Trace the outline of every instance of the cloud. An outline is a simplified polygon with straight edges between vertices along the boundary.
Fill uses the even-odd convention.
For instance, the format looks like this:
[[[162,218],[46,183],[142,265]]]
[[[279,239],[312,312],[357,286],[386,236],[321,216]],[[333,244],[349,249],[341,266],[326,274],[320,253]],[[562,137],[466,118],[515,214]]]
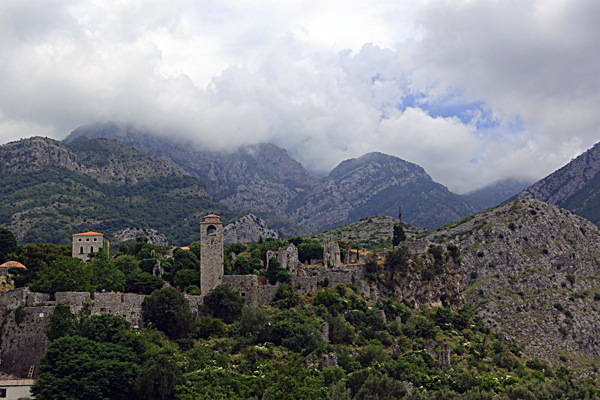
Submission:
[[[7,1],[0,3],[0,39],[3,55],[0,66],[0,142],[38,134],[62,139],[78,125],[109,120],[132,122],[158,133],[191,140],[201,147],[230,149],[242,144],[270,141],[283,147],[314,174],[324,175],[342,160],[372,151],[386,152],[423,166],[434,179],[461,193],[505,177],[543,178],[600,139],[600,75],[600,54],[595,50],[600,38],[600,4],[595,1],[563,1],[477,2],[473,1],[369,2],[263,1],[253,2],[176,0],[169,2],[47,0]]]

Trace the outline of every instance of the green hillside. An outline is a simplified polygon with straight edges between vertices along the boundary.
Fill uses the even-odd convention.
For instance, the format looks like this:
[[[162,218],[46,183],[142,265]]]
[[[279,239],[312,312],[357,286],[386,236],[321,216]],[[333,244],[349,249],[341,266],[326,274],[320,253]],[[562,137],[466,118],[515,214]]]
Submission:
[[[35,138],[2,146],[0,154],[2,162],[0,181],[0,225],[14,232],[20,243],[47,242],[57,244],[69,244],[73,233],[92,230],[102,232],[110,236],[117,231],[127,228],[151,228],[166,236],[171,244],[178,245],[188,244],[199,237],[198,225],[204,215],[214,213],[221,215],[226,223],[239,215],[209,197],[200,181],[192,177],[181,175],[176,169],[165,163],[140,154],[114,141],[107,140],[77,141],[67,146],[48,139]]]

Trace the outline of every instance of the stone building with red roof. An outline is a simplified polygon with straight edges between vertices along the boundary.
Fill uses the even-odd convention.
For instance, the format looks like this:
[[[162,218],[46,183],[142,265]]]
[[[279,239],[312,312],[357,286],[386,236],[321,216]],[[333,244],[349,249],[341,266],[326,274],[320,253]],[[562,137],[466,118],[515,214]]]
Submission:
[[[104,234],[96,232],[87,232],[83,233],[72,234],[73,243],[72,246],[72,257],[79,258],[86,263],[89,259],[89,253],[97,252],[102,248],[106,246],[108,251],[110,252],[110,246],[111,240]]]

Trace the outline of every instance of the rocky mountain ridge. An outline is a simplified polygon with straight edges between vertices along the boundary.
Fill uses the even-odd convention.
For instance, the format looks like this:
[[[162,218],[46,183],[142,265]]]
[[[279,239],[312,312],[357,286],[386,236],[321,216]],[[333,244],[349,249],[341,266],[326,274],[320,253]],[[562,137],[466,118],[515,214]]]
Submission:
[[[127,241],[133,232],[153,230],[157,241],[164,242],[165,238],[173,245],[184,245],[198,239],[197,227],[203,216],[210,213],[219,213],[226,223],[241,215],[210,198],[201,181],[194,177],[182,174],[177,168],[165,162],[143,155],[115,140],[81,138],[66,145],[51,139],[36,137],[10,143],[0,147],[0,225],[11,230],[21,243],[38,242],[49,242],[57,244],[69,244],[73,233],[89,231],[100,231],[110,236],[114,234]]]
[[[358,158],[342,161],[323,181],[318,181],[285,151],[272,144],[265,143],[241,147],[234,152],[226,153],[195,147],[188,143],[174,141],[167,137],[149,133],[133,126],[105,123],[82,126],[74,130],[63,142],[68,143],[81,136],[92,138],[106,137],[119,140],[145,154],[171,163],[202,180],[213,197],[233,210],[251,212],[265,220],[284,235],[305,234],[354,221],[364,217],[380,214],[395,215],[400,204],[406,209],[405,221],[414,225],[433,228],[470,214],[480,209],[467,197],[456,195],[434,180],[419,166],[392,156],[379,153],[370,153]]]
[[[279,234],[275,229],[270,229],[265,221],[252,214],[249,214],[233,221],[224,227],[223,239],[224,244],[237,243],[247,243],[258,242],[262,239],[270,238],[279,239]]]
[[[140,154],[116,140],[100,139],[91,144],[87,138],[82,138],[68,145],[46,138],[34,137],[9,143],[0,147],[0,158],[2,162],[0,169],[1,173],[17,173],[37,171],[48,165],[56,166],[87,175],[101,183],[119,183],[134,184],[139,181],[150,177],[180,175],[179,170],[165,162],[151,159]],[[202,187],[203,195],[209,196],[207,192]]]
[[[591,221],[598,226],[600,225],[600,174],[600,142],[563,167],[519,193],[515,198],[521,199],[526,198],[533,198],[565,208]]]
[[[468,278],[464,301],[477,310],[489,326],[509,339],[515,339],[524,345],[524,350],[529,357],[538,357],[557,365],[564,364],[590,371],[595,357],[600,356],[600,344],[596,339],[600,331],[600,311],[598,307],[600,296],[600,230],[590,222],[566,210],[533,199],[521,199],[474,215],[429,233],[426,237],[432,244],[457,245],[462,253],[462,265]]]

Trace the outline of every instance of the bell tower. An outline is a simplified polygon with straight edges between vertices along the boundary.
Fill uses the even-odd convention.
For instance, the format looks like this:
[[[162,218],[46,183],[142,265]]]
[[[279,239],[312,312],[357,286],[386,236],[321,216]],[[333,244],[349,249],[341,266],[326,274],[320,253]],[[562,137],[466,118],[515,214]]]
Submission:
[[[200,223],[201,229],[201,291],[202,295],[206,295],[211,290],[222,283],[222,278],[224,274],[223,257],[223,233],[224,227],[220,217],[213,214],[204,217],[204,221]]]

